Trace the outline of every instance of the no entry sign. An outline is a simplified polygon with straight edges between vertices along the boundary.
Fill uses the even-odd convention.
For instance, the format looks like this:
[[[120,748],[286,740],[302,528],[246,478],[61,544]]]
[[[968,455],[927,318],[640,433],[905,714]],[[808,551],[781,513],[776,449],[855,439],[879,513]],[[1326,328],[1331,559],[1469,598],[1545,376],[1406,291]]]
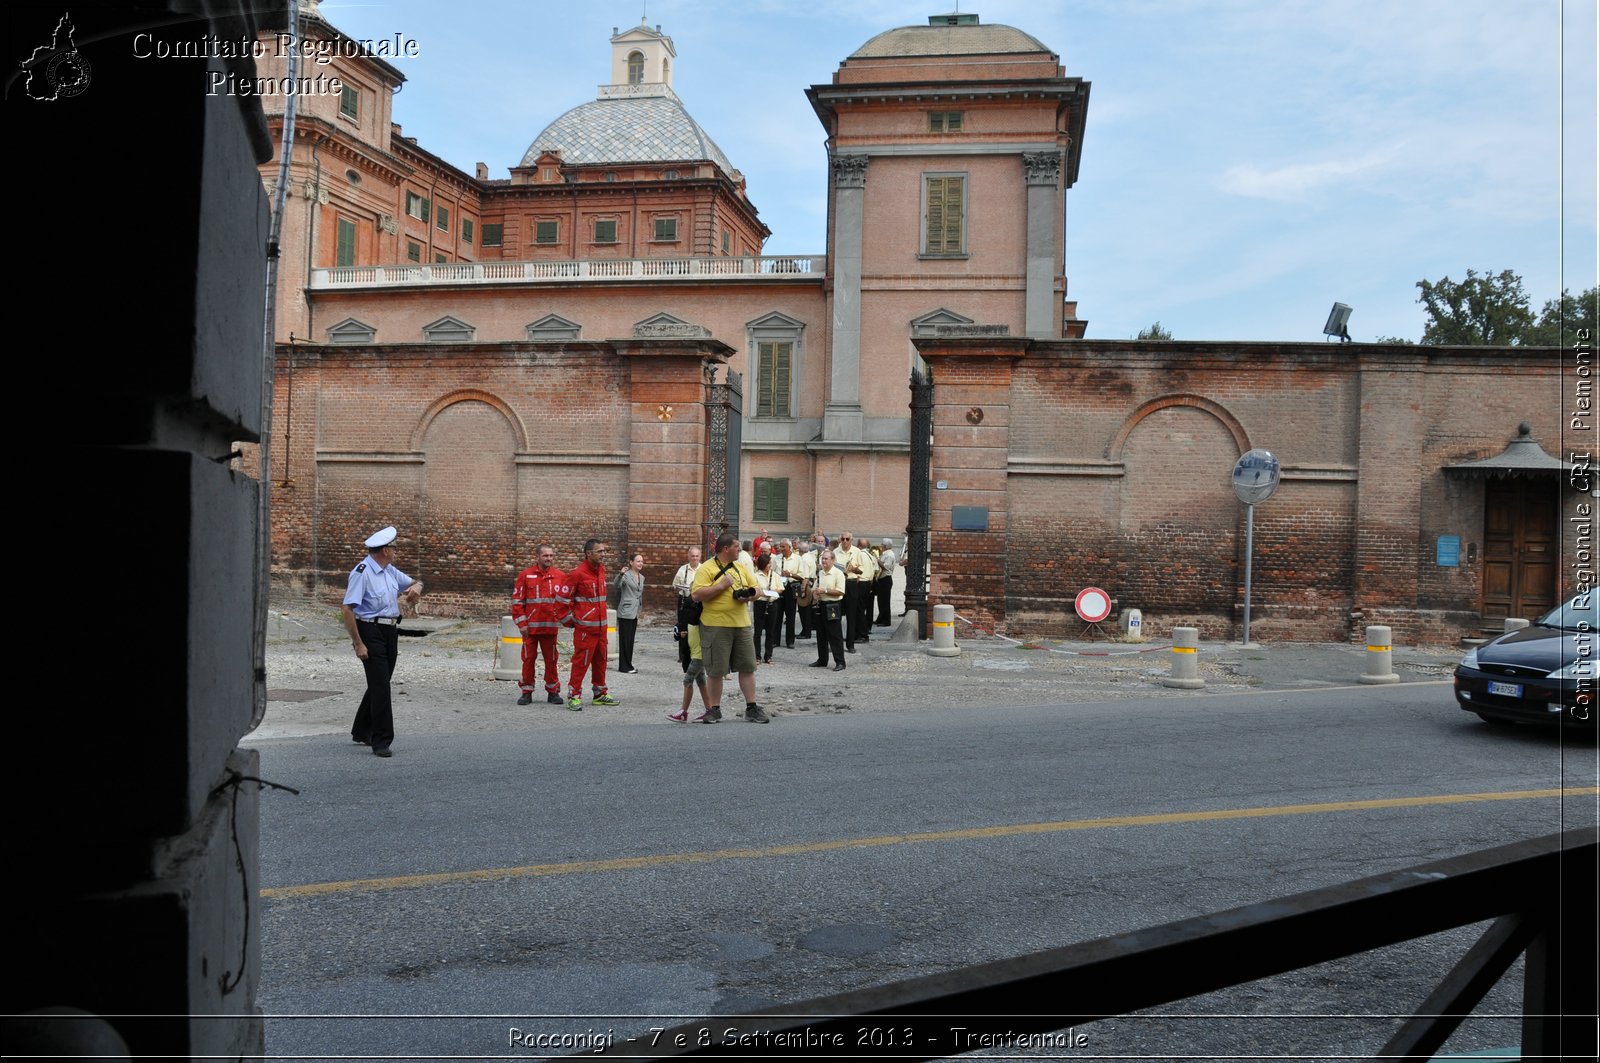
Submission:
[[[1111,610],[1111,601],[1107,592],[1099,588],[1089,587],[1080,591],[1075,598],[1075,610],[1078,616],[1087,623],[1097,623],[1106,619]]]

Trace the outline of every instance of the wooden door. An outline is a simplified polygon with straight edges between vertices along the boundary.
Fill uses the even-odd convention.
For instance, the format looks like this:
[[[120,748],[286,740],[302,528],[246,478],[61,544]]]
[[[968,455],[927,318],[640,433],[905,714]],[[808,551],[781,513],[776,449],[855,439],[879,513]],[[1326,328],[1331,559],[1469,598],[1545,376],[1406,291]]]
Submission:
[[[1486,483],[1483,558],[1482,620],[1485,631],[1501,631],[1507,616],[1532,619],[1554,606],[1558,572],[1557,538],[1559,523],[1558,496],[1554,479],[1493,479]]]

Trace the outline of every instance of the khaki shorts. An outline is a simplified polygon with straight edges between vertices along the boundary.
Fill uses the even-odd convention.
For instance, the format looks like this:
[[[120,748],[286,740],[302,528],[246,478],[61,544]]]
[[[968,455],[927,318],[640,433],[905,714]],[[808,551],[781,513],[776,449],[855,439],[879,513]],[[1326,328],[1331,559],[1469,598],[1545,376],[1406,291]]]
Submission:
[[[701,625],[702,655],[706,672],[710,676],[722,677],[730,672],[754,673],[757,666],[751,626],[731,627]]]

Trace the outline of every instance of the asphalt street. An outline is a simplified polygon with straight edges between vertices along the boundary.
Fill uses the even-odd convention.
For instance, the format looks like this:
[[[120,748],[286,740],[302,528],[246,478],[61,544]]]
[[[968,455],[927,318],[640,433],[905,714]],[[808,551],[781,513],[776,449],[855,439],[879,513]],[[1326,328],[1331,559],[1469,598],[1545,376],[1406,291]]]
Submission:
[[[1491,727],[1454,708],[1445,682],[1389,686],[1251,690],[1186,698],[1110,696],[1020,704],[896,705],[894,711],[784,713],[768,726],[672,727],[656,711],[548,713],[534,726],[429,728],[383,762],[338,733],[289,727],[258,739],[263,777],[301,790],[262,794],[263,1004],[270,1054],[461,1055],[541,1058],[689,1018],[734,1013],[1103,936],[1596,822],[1594,746],[1554,731]],[[1415,1006],[1476,936],[1460,930],[1088,1028],[1082,1055],[1331,1057],[1376,1050],[1405,1009]],[[1515,1044],[1519,991],[1514,972],[1446,1047],[1463,1052]]]

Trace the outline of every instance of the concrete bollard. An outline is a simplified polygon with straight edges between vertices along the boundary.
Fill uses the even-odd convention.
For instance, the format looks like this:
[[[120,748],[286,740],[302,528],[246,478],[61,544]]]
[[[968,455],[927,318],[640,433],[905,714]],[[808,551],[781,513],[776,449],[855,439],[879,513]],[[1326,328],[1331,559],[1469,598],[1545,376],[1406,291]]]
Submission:
[[[960,655],[960,648],[956,644],[954,627],[955,621],[954,607],[950,605],[933,605],[930,631],[932,644],[927,651],[929,655],[940,657],[952,657]]]
[[[522,636],[512,616],[502,616],[500,624],[500,636],[496,645],[492,672],[494,679],[499,680],[520,682],[522,677],[521,654]]]
[[[1530,621],[1525,618],[1519,618],[1507,617],[1504,621],[1503,633],[1507,633],[1518,630],[1524,629],[1530,626]]]
[[[608,652],[607,663],[619,661],[620,656],[620,649],[617,630],[617,613],[615,609],[608,608],[606,616],[606,628]]]
[[[1178,627],[1173,629],[1172,665],[1170,675],[1160,680],[1164,686],[1181,689],[1202,689],[1206,682],[1198,675],[1198,629],[1193,627]]]
[[[1400,677],[1392,671],[1392,629],[1387,626],[1367,626],[1366,631],[1367,652],[1366,659],[1366,672],[1358,678],[1362,684],[1386,684],[1400,682]]]

